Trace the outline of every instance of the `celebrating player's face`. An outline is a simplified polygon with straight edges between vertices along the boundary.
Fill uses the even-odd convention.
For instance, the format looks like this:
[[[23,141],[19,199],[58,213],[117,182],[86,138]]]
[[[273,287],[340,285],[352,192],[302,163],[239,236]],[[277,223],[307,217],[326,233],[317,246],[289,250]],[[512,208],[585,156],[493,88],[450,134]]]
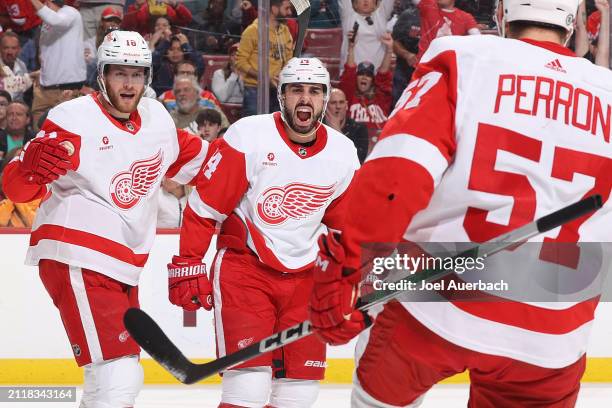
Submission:
[[[144,67],[137,67],[118,65],[110,65],[105,75],[105,84],[108,97],[114,108],[124,114],[128,114],[134,112],[145,90],[146,74]]]
[[[322,84],[298,84],[288,84],[285,89],[284,93],[285,97],[285,110],[284,114],[286,119],[293,130],[299,133],[305,134],[309,133],[316,127],[317,123],[322,117],[325,92]]]

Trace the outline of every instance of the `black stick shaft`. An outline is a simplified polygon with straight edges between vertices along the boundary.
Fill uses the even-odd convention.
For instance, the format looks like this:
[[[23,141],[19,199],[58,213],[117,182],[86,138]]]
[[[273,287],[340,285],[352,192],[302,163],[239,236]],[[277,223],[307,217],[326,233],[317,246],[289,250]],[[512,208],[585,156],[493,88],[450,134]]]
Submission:
[[[146,351],[161,365],[180,381],[186,384],[191,384],[239,364],[266,352],[272,351],[312,334],[312,329],[309,321],[305,321],[266,338],[239,351],[204,364],[195,364],[189,361],[163,332],[150,316],[140,309],[129,309],[124,316],[124,322],[127,329],[138,344]],[[559,210],[513,231],[493,239],[457,256],[462,256],[467,252],[476,253],[480,256],[489,256],[513,244],[530,238],[538,234],[555,228],[599,209],[602,205],[601,195],[594,195]],[[373,297],[368,301],[369,296],[359,299],[358,309],[366,311],[372,307],[396,296],[402,291],[397,290],[384,296]],[[419,278],[417,273],[411,277],[420,280],[429,279],[436,279],[452,272],[444,270]]]

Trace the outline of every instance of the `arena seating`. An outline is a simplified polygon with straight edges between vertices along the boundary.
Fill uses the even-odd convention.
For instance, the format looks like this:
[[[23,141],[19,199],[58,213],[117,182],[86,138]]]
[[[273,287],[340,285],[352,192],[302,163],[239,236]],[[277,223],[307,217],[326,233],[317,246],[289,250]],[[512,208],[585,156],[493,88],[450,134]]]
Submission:
[[[222,102],[221,107],[227,118],[230,123],[230,124],[241,118],[241,116],[242,104],[223,103]]]
[[[213,73],[218,69],[221,68],[227,64],[229,60],[229,56],[225,55],[203,55],[203,58],[205,67],[204,72],[200,80],[200,85],[206,89],[211,90],[211,85]]]
[[[307,29],[304,44],[304,54],[315,56],[321,58],[339,58],[342,41],[342,28],[328,28],[326,29]]]

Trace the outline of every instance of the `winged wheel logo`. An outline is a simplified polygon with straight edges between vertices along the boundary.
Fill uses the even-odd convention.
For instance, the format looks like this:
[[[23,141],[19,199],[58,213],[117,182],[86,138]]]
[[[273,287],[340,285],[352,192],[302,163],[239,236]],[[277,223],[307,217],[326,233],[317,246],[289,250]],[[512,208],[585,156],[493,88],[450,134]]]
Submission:
[[[159,150],[156,155],[150,158],[136,161],[130,166],[129,170],[118,173],[112,179],[109,191],[113,203],[118,207],[124,210],[130,209],[139,203],[140,199],[147,196],[151,188],[158,179],[161,173],[163,157],[163,152]]]

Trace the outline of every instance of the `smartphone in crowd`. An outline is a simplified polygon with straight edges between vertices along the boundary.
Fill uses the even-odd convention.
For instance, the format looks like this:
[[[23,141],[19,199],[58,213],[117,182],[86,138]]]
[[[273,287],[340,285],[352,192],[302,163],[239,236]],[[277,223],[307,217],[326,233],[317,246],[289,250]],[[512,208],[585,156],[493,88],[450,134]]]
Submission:
[[[355,22],[352,30],[353,31],[353,35],[350,41],[352,43],[354,43],[355,42],[357,33],[359,28],[359,24],[356,20]]]

